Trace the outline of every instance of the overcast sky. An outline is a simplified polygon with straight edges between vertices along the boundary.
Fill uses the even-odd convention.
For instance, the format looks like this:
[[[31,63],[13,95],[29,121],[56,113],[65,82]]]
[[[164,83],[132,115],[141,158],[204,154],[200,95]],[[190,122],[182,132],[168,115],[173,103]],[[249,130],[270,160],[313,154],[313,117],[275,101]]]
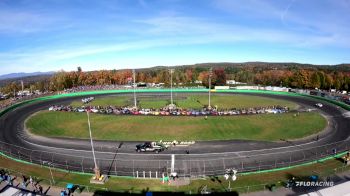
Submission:
[[[190,64],[208,62],[234,62],[257,61],[310,63],[317,64],[337,64],[350,62],[350,0],[212,0],[97,0],[93,1],[87,0],[0,0],[0,74],[17,72],[53,71],[62,69],[68,71],[80,66],[85,70],[137,68],[161,65],[171,65]]]

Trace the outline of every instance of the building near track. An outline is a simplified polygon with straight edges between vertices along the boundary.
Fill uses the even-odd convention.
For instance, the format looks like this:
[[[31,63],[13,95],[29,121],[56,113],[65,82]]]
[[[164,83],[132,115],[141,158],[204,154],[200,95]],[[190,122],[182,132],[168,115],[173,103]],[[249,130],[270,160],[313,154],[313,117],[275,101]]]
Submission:
[[[290,90],[290,88],[285,87],[269,86],[236,86],[238,87],[234,87],[233,89],[242,90],[264,90],[268,91],[283,92],[289,92]]]

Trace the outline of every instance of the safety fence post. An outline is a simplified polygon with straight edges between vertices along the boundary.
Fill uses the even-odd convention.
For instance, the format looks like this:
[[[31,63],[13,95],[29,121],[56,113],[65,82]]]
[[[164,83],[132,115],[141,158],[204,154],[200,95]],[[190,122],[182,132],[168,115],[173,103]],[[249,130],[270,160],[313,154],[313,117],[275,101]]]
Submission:
[[[223,170],[227,169],[226,168],[225,161],[224,157],[222,160],[223,164]]]
[[[115,160],[114,163],[115,175],[117,175],[117,165]]]
[[[84,160],[84,158],[83,156],[81,163],[81,169],[84,174],[84,168],[83,164]]]
[[[205,164],[205,160],[203,160],[203,164],[204,168],[203,176],[206,176]]]
[[[275,157],[275,168],[277,168],[277,159]]]
[[[30,155],[29,159],[30,157],[30,161],[32,164],[32,152],[34,151],[30,151]]]

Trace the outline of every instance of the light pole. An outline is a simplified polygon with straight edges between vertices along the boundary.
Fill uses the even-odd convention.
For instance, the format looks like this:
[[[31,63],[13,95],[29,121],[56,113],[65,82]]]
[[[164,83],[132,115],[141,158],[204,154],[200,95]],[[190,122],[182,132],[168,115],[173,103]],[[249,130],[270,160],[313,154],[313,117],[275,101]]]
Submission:
[[[208,94],[209,98],[208,105],[208,109],[211,109],[211,82],[212,72],[212,68],[210,68],[209,71],[209,91],[208,92],[209,96]]]
[[[23,80],[21,80],[21,84],[22,92],[23,94],[24,89],[24,85]]]
[[[231,190],[230,179],[231,181],[230,177],[231,177],[233,182],[234,181],[237,179],[236,173],[237,175],[237,170],[230,168],[228,169],[226,169],[224,177],[227,181],[228,179],[229,184],[228,186],[228,190],[231,191]]]
[[[52,172],[52,168],[51,170],[52,163],[49,163],[49,168],[51,176],[53,183],[54,185],[55,183],[54,178]]]
[[[54,178],[52,173],[52,169],[50,168],[54,165],[50,162],[44,161],[43,162],[44,165],[46,163],[49,167],[49,169],[51,177],[53,184],[55,184]]]
[[[100,171],[97,165],[95,154],[94,149],[91,130],[90,120],[89,113],[87,110],[88,124],[89,132],[91,145],[92,149],[93,156],[95,167],[94,169],[96,181],[97,180],[99,179],[101,174],[100,175]]]
[[[173,75],[174,69],[169,69],[170,74],[171,78],[170,76],[171,88],[171,106],[173,106],[173,88],[172,90],[173,86],[172,75]]]
[[[135,69],[133,69],[133,80],[134,94],[134,107],[136,110],[137,106],[136,95],[136,91],[135,76]]]

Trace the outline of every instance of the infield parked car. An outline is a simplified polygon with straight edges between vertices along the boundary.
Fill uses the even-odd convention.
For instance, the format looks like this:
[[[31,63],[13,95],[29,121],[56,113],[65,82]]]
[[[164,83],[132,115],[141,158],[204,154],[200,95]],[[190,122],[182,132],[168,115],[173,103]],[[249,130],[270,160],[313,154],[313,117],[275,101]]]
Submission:
[[[144,142],[146,143],[136,145],[136,151],[139,152],[154,152],[158,153],[165,150],[167,148],[164,145],[158,144],[155,142]]]
[[[94,108],[93,109],[92,107],[91,112],[96,113],[98,113],[100,111]]]
[[[218,115],[218,112],[216,111],[211,111],[211,115],[216,116]]]
[[[117,115],[120,115],[121,113],[121,111],[117,109],[113,109],[113,113]]]
[[[150,109],[142,109],[138,112],[143,115],[147,115],[151,114],[151,113]]]
[[[316,103],[315,106],[320,108],[324,106],[323,105],[322,103]]]
[[[267,109],[266,112],[272,114],[276,114],[279,112],[275,109]]]
[[[109,108],[106,110],[106,114],[110,114],[114,111],[110,108]]]
[[[141,113],[138,111],[133,111],[132,114],[135,115],[139,115]]]
[[[122,112],[122,114],[130,114],[131,112],[127,109],[123,109]]]

